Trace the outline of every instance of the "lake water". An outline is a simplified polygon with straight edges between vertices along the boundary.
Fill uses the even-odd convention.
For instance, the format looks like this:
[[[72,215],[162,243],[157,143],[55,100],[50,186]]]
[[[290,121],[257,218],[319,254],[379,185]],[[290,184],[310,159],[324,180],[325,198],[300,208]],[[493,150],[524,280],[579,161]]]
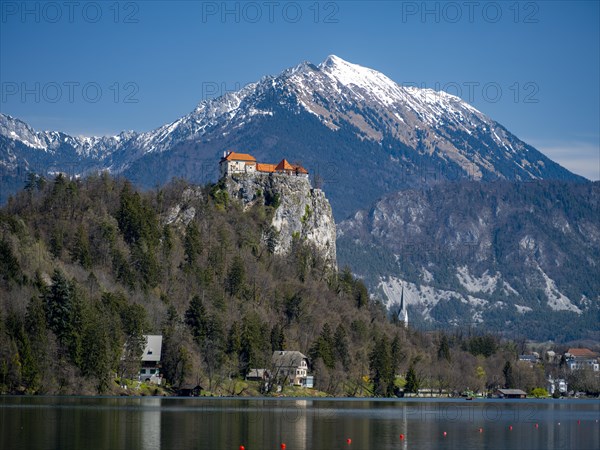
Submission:
[[[600,401],[596,400],[404,400],[262,399],[164,398],[30,397],[0,397],[0,450],[84,449],[89,450],[181,449],[238,450],[242,444],[246,450],[281,449],[284,442],[286,450],[375,449],[600,449]]]

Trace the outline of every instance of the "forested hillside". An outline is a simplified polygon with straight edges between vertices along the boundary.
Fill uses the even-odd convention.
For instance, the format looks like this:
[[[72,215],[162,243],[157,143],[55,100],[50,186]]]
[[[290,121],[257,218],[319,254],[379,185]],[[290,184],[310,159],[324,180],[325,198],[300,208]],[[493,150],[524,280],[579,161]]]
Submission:
[[[60,175],[49,181],[32,174],[26,187],[0,211],[0,392],[17,392],[63,394],[119,393],[116,377],[130,377],[137,372],[144,333],[164,335],[162,362],[166,382],[173,387],[200,383],[204,389],[217,394],[236,395],[245,393],[237,387],[250,368],[269,367],[273,350],[298,350],[309,355],[317,388],[333,395],[391,395],[409,371],[407,390],[426,385],[447,390],[490,389],[500,385],[516,385],[527,389],[543,385],[543,370],[520,367],[515,361],[518,349],[514,344],[489,336],[413,332],[388,320],[384,308],[370,299],[366,287],[347,270],[337,273],[327,268],[317,252],[296,239],[288,257],[274,255],[269,225],[275,206],[257,206],[245,211],[216,185],[194,186],[176,180],[160,190],[139,193],[126,181],[104,174],[73,181]],[[514,368],[503,374],[507,363]]]

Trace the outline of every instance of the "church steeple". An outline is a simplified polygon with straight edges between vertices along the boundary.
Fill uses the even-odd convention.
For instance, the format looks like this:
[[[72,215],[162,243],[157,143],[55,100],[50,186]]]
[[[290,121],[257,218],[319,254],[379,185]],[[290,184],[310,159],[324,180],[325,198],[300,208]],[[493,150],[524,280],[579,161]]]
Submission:
[[[398,319],[404,323],[404,327],[407,328],[408,326],[408,314],[406,305],[404,299],[404,285],[402,285],[401,297],[400,304],[400,309],[398,313]]]

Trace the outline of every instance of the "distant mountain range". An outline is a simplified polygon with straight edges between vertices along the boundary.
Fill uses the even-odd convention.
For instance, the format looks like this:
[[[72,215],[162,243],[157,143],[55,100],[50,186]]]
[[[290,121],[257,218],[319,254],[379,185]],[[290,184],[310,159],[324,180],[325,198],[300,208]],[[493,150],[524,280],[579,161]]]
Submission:
[[[384,194],[403,189],[465,179],[484,181],[504,180],[521,181],[544,179],[584,181],[513,135],[505,128],[457,97],[428,89],[401,86],[379,72],[350,63],[336,56],[330,56],[318,66],[305,62],[274,77],[268,76],[237,91],[214,99],[202,101],[195,110],[175,121],[150,132],[123,132],[116,136],[82,138],[55,131],[36,131],[23,121],[0,113],[0,176],[2,180],[1,202],[22,186],[29,170],[44,174],[59,172],[78,175],[100,170],[123,175],[145,188],[162,184],[174,177],[182,177],[194,182],[204,182],[217,179],[217,159],[226,148],[253,153],[259,160],[276,161],[284,155],[293,161],[300,161],[324,186],[338,220],[347,217],[358,209],[367,207]]]
[[[384,197],[368,209],[359,211],[351,218],[338,224],[338,262],[340,266],[349,265],[355,273],[361,276],[393,312],[400,300],[403,285],[411,323],[418,327],[475,326],[514,337],[521,336],[544,340],[549,339],[562,341],[585,338],[600,339],[599,323],[600,315],[600,183],[571,183],[555,181],[505,182],[491,183],[465,182],[439,184],[429,189],[401,191]]]

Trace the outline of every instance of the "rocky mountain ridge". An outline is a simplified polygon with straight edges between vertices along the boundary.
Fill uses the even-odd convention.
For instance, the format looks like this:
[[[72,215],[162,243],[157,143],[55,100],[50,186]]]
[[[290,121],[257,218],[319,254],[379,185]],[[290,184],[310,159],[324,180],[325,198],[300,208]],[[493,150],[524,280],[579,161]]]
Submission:
[[[599,182],[586,184],[541,181],[524,183],[495,182],[489,183],[466,182],[441,184],[430,189],[402,191],[384,197],[369,209],[359,211],[351,218],[338,224],[338,255],[340,266],[349,265],[355,274],[365,278],[368,284],[392,310],[399,301],[402,288],[411,314],[411,322],[426,326],[480,325],[503,332],[523,331],[525,335],[546,339],[571,333],[570,337],[597,336],[597,320],[600,309],[600,284],[598,274],[600,263],[600,188]]]
[[[429,185],[446,180],[472,179],[481,181],[550,179],[583,180],[554,162],[510,133],[507,129],[459,98],[443,92],[402,86],[377,71],[354,64],[333,55],[318,65],[304,62],[275,76],[269,76],[215,99],[204,100],[190,113],[170,123],[145,133],[127,132],[105,137],[75,137],[53,131],[41,132],[8,115],[0,114],[0,175],[4,180],[1,201],[23,184],[28,170],[43,174],[62,171],[75,176],[98,170],[124,175],[143,187],[154,187],[179,176],[198,183],[217,180],[218,175],[214,163],[225,148],[251,153],[265,160],[277,159],[283,150],[293,160],[297,160],[325,183],[336,217],[341,219],[370,204],[383,194],[400,189]]]

